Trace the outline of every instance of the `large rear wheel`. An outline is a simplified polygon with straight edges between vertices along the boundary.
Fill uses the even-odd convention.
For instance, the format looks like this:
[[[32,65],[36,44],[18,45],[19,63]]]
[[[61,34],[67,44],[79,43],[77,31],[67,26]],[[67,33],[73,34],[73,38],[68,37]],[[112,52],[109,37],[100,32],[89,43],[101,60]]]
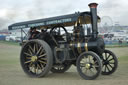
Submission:
[[[99,57],[96,53],[89,51],[87,52],[83,52],[78,58],[76,63],[77,67],[77,70],[81,77],[87,80],[91,80],[96,78],[100,75],[101,71],[102,65],[101,61]]]
[[[40,77],[44,76],[48,73],[52,66],[53,62],[53,58],[51,49],[47,43],[45,41],[41,40],[31,40],[27,42],[22,48],[20,58],[21,65],[23,69],[26,74],[32,77]]]

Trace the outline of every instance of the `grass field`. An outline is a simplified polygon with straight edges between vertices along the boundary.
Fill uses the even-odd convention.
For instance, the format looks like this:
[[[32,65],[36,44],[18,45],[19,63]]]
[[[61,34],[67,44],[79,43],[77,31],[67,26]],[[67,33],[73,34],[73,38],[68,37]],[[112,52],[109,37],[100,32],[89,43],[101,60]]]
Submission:
[[[119,65],[117,70],[114,74],[107,76],[100,75],[96,80],[83,80],[79,75],[77,72],[76,68],[73,66],[66,72],[62,74],[53,73],[49,73],[46,77],[42,78],[31,78],[26,75],[21,68],[19,60],[19,58],[21,47],[13,44],[0,42],[0,85],[128,85],[128,47],[118,48],[107,48],[113,51],[118,57],[119,61]]]

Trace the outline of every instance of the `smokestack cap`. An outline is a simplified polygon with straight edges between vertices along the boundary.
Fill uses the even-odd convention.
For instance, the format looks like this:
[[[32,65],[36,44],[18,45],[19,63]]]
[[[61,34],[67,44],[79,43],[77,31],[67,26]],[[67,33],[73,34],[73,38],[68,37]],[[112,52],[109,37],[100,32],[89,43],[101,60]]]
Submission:
[[[95,3],[90,3],[88,6],[91,8],[97,8],[97,5],[99,4]]]

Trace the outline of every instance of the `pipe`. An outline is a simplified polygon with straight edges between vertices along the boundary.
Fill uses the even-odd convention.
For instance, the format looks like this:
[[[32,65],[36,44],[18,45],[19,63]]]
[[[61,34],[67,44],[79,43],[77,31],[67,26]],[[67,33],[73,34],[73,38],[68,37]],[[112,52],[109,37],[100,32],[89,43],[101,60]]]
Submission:
[[[88,6],[90,7],[91,17],[92,31],[93,38],[97,38],[98,33],[97,20],[98,22],[97,13],[97,5],[99,4],[95,3],[90,3]]]

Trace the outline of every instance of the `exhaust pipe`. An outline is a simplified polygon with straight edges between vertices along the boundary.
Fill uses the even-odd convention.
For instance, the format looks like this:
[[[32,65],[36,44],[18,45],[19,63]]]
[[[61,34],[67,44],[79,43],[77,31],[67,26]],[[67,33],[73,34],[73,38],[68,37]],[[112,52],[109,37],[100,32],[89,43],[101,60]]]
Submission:
[[[98,34],[98,29],[97,24],[98,20],[97,15],[97,5],[99,4],[95,3],[90,3],[88,6],[90,7],[91,17],[92,31],[92,36],[93,38],[97,38]]]

